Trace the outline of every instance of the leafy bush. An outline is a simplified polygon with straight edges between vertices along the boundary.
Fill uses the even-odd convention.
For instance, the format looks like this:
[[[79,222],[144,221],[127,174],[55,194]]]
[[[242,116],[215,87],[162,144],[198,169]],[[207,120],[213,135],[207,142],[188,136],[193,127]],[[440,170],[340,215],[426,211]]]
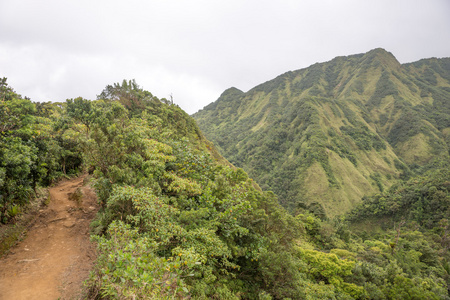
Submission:
[[[91,286],[91,298],[99,294],[103,297],[118,299],[185,299],[188,294],[183,278],[194,275],[187,272],[191,268],[196,264],[200,264],[196,256],[188,251],[184,251],[168,258],[160,257],[156,254],[158,243],[146,237],[139,234],[137,229],[133,229],[129,226],[119,221],[111,224],[108,229],[107,237],[96,237],[100,254],[94,270],[91,274],[89,282]]]
[[[62,131],[55,128],[56,123],[50,109],[45,112],[50,118],[37,115],[36,104],[26,98],[24,99],[8,86],[4,77],[0,82],[0,223],[7,223],[17,214],[17,210],[28,203],[34,196],[38,185],[46,185],[69,172],[76,172],[81,164],[78,155],[73,153],[74,145],[65,144]]]

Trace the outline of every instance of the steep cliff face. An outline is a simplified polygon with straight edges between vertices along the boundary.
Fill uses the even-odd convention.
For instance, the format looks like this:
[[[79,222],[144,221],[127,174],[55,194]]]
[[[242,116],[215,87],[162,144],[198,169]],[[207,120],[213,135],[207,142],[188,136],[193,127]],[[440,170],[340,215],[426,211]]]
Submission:
[[[450,129],[450,59],[428,59],[413,63],[401,65],[392,54],[382,49],[375,49],[367,53],[335,58],[328,62],[315,64],[307,68],[288,72],[258,86],[245,93],[235,88],[228,89],[218,99],[194,115],[201,129],[231,163],[243,168],[265,189],[274,190],[283,205],[293,212],[299,206],[323,208],[328,217],[341,214],[353,207],[364,195],[378,193],[409,173],[409,168],[424,165],[436,158],[448,158],[448,145]]]

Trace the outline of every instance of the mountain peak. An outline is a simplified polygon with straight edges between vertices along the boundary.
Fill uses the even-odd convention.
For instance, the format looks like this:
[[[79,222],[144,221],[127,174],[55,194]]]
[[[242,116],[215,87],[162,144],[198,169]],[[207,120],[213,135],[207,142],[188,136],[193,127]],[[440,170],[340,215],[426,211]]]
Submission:
[[[244,92],[239,89],[235,87],[231,87],[227,89],[220,95],[223,96],[230,94],[243,94]]]
[[[203,109],[196,113],[194,115],[204,110],[206,111],[210,111],[215,110],[220,103],[223,102],[236,101],[234,100],[240,97],[240,96],[244,94],[244,92],[234,87],[230,87],[224,91],[216,101],[211,103],[203,108]]]
[[[401,66],[400,62],[399,62],[391,52],[389,52],[382,48],[376,48],[374,49],[369,51],[363,56],[363,60],[369,61],[372,65],[376,66],[380,65],[385,68],[399,69]]]
[[[377,48],[375,48],[367,52],[367,54],[372,53],[377,53],[383,55],[391,55],[393,54],[389,52],[383,48],[379,47]]]

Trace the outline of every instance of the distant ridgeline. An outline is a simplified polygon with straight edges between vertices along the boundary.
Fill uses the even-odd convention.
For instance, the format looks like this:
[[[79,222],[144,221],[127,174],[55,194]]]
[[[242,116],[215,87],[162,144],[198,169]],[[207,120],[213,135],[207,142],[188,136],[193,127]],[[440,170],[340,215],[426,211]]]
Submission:
[[[401,65],[392,54],[382,49],[375,49],[367,53],[335,58],[328,62],[315,64],[307,68],[283,74],[274,79],[257,86],[245,93],[235,88],[228,89],[217,100],[193,115],[204,134],[232,164],[243,168],[265,190],[272,190],[278,195],[280,203],[292,212],[304,209],[330,217],[345,213],[355,206],[363,196],[382,192],[400,179],[406,179],[434,160],[447,160],[449,156],[450,126],[450,58],[432,58]]]

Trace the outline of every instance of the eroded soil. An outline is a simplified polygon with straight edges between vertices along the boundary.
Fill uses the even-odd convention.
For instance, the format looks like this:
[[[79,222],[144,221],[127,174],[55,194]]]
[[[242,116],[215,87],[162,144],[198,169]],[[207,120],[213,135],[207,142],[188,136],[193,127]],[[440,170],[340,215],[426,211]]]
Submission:
[[[26,238],[12,249],[9,254],[0,259],[0,300],[40,299],[78,299],[83,298],[83,282],[87,277],[95,259],[95,246],[89,241],[89,224],[96,214],[97,208],[95,193],[87,186],[83,186],[84,176],[74,179],[61,182],[57,186],[50,188],[51,199],[49,205],[40,210],[38,218],[28,232]],[[80,189],[83,196],[78,201],[72,194],[80,194]]]

